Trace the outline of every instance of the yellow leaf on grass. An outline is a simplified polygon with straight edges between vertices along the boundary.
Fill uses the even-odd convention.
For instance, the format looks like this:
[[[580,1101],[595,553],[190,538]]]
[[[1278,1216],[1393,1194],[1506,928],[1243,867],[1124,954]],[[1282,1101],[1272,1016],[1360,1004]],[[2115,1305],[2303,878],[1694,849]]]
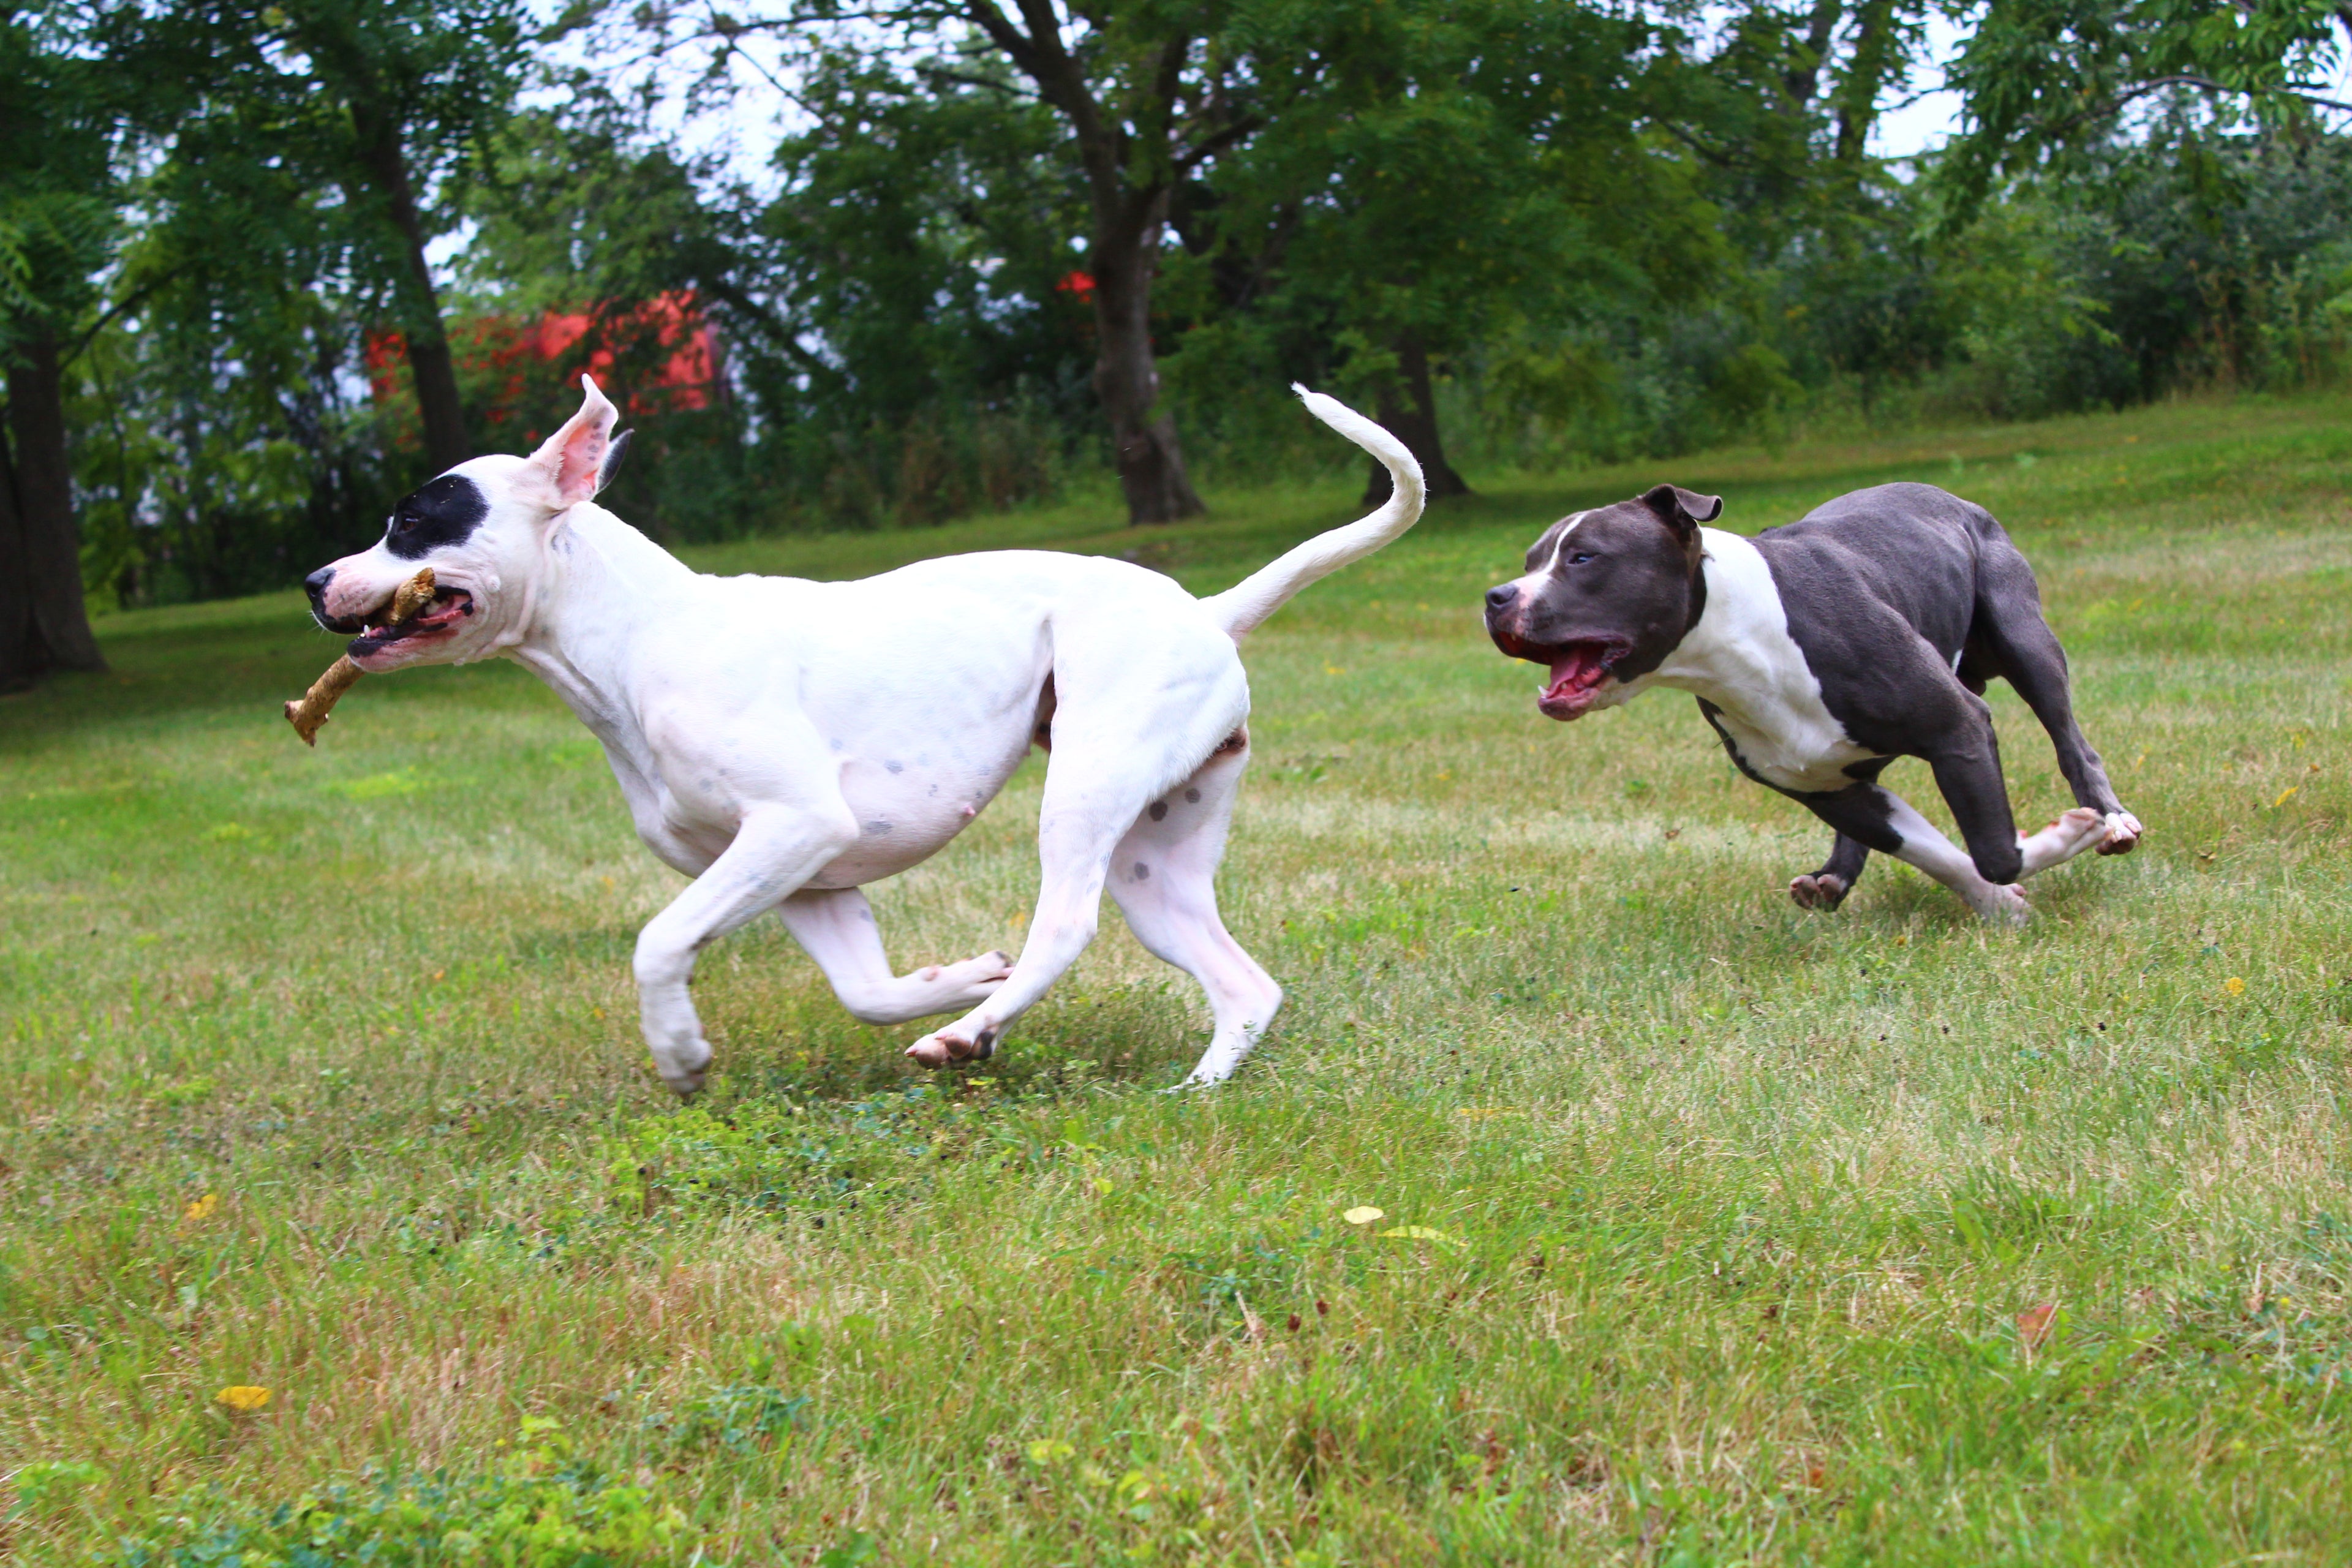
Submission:
[[[256,1385],[230,1385],[220,1390],[215,1396],[216,1402],[239,1414],[255,1414],[269,1405],[272,1395],[270,1388]]]
[[[2275,809],[2284,805],[2286,801],[2299,791],[2299,786],[2289,786],[2272,802],[2272,808]]]
[[[1053,1439],[1038,1439],[1027,1445],[1028,1456],[1033,1463],[1042,1466],[1069,1459],[1075,1456],[1076,1449],[1067,1442]]]
[[[1438,1229],[1421,1226],[1405,1226],[1390,1229],[1381,1233],[1382,1238],[1399,1238],[1432,1241],[1450,1245],[1457,1245],[1454,1238]]]
[[[1362,1226],[1385,1217],[1384,1210],[1370,1205],[1361,1205],[1346,1210],[1342,1217],[1350,1225]]]
[[[184,1221],[190,1223],[198,1222],[208,1218],[216,1209],[218,1203],[217,1194],[207,1193],[199,1198],[186,1205],[184,1213]]]

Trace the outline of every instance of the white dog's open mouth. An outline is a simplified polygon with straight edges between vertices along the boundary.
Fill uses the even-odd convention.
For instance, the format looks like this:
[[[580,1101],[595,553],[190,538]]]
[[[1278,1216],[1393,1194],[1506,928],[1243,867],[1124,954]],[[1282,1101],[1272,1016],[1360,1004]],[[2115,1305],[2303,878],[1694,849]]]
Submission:
[[[354,661],[446,635],[476,610],[471,594],[462,588],[436,587],[432,601],[415,615],[396,623],[377,622],[369,617],[358,617],[360,634],[351,641],[346,651]],[[353,630],[351,619],[330,625],[331,631]],[[389,615],[390,601],[373,614]]]

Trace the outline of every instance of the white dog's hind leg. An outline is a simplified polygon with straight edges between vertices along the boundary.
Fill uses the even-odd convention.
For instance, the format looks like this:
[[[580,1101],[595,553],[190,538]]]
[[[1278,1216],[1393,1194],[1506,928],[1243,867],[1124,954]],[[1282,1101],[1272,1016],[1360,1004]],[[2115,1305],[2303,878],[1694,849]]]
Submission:
[[[2107,839],[2109,832],[2106,817],[2097,809],[2079,806],[2069,810],[2038,833],[2018,836],[2023,863],[2020,879],[2063,862]]]
[[[1284,998],[1280,986],[1236,942],[1221,921],[1213,883],[1247,754],[1245,745],[1215,754],[1192,777],[1149,805],[1117,847],[1112,858],[1109,889],[1137,938],[1154,954],[1192,975],[1205,991],[1215,1020],[1213,1039],[1186,1082],[1209,1085],[1228,1077],[1255,1045]]]
[[[845,1008],[864,1023],[889,1025],[972,1007],[992,994],[1011,972],[1012,957],[997,951],[952,964],[925,966],[903,976],[893,975],[869,902],[859,889],[803,889],[779,905],[778,916],[826,977]]]
[[[1025,943],[1008,977],[983,1003],[952,1024],[916,1041],[905,1053],[920,1065],[934,1067],[990,1057],[1004,1029],[1050,988],[1091,942],[1097,928],[1100,901],[1111,853],[1123,826],[1139,808],[1135,800],[1117,801],[1116,781],[1107,781],[1071,801],[1067,786],[1056,801],[1055,779],[1072,769],[1069,761],[1058,754],[1049,766],[1045,804],[1040,822],[1041,889]]]
[[[908,1048],[908,1056],[927,1067],[988,1057],[1005,1028],[1041,996],[1077,958],[1095,936],[1113,852],[1151,802],[1197,771],[1222,743],[1235,746],[1248,707],[1246,681],[1232,638],[1195,619],[1160,620],[1108,605],[1073,605],[1054,620],[1055,707],[1038,831],[1041,889],[1028,936],[1008,979],[977,1008]]]
[[[738,929],[794,891],[856,839],[856,825],[845,810],[837,822],[797,807],[765,807],[746,816],[729,847],[639,934],[635,959],[644,1034],[661,1077],[681,1097],[698,1090],[711,1054],[688,990],[697,953],[708,943]]]

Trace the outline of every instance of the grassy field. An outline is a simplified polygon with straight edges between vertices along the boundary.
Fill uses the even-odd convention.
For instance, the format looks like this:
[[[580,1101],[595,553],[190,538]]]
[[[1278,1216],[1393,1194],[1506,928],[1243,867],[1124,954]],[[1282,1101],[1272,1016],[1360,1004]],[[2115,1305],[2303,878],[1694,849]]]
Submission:
[[[112,669],[0,703],[0,1556],[152,1563],[2180,1563],[2352,1561],[2352,987],[2347,859],[2350,402],[2207,405],[1496,484],[1295,604],[1249,643],[1256,754],[1223,880],[1231,925],[1290,994],[1265,1047],[1227,1088],[1163,1096],[1206,1039],[1198,994],[1107,918],[1101,941],[984,1069],[923,1077],[898,1054],[918,1031],[855,1025],[772,921],[711,950],[696,988],[720,1069],[699,1106],[677,1109],[648,1070],[626,965],[635,930],[678,886],[636,843],[594,745],[543,689],[509,666],[412,673],[362,685],[310,753],[277,714],[334,653],[290,595],[108,618]],[[1727,525],[1754,531],[1861,483],[1928,479],[1991,506],[2038,565],[2088,731],[2150,836],[2128,859],[2084,858],[2030,884],[2039,917],[2021,933],[1981,930],[1951,895],[1880,857],[1839,914],[1801,913],[1781,890],[1829,838],[1793,805],[1736,777],[1688,701],[1665,694],[1568,728],[1533,712],[1537,670],[1499,658],[1478,635],[1477,601],[1548,520],[1665,478],[1727,496]],[[1205,592],[1352,510],[1353,482],[1223,500],[1204,524],[1138,534],[1085,505],[935,531],[744,544],[700,564],[835,576],[999,542],[1139,553]],[[875,894],[901,965],[1015,944],[1033,890],[1036,761],[951,849]],[[2004,688],[1995,698],[2021,820],[2066,805],[2045,741]],[[1922,766],[1888,777],[1940,820]]]

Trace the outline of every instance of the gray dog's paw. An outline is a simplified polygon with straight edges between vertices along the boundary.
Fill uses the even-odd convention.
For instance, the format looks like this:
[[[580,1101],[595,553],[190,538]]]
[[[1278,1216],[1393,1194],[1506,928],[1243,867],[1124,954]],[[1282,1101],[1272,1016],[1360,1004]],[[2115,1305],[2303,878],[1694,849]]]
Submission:
[[[2138,819],[2128,812],[2107,814],[2105,822],[2107,834],[2095,851],[2104,856],[2126,854],[2136,848],[2145,830]]]
[[[1789,891],[1792,900],[1800,908],[1827,911],[1837,909],[1849,890],[1849,884],[1842,879],[1829,874],[1798,876],[1790,881]]]

